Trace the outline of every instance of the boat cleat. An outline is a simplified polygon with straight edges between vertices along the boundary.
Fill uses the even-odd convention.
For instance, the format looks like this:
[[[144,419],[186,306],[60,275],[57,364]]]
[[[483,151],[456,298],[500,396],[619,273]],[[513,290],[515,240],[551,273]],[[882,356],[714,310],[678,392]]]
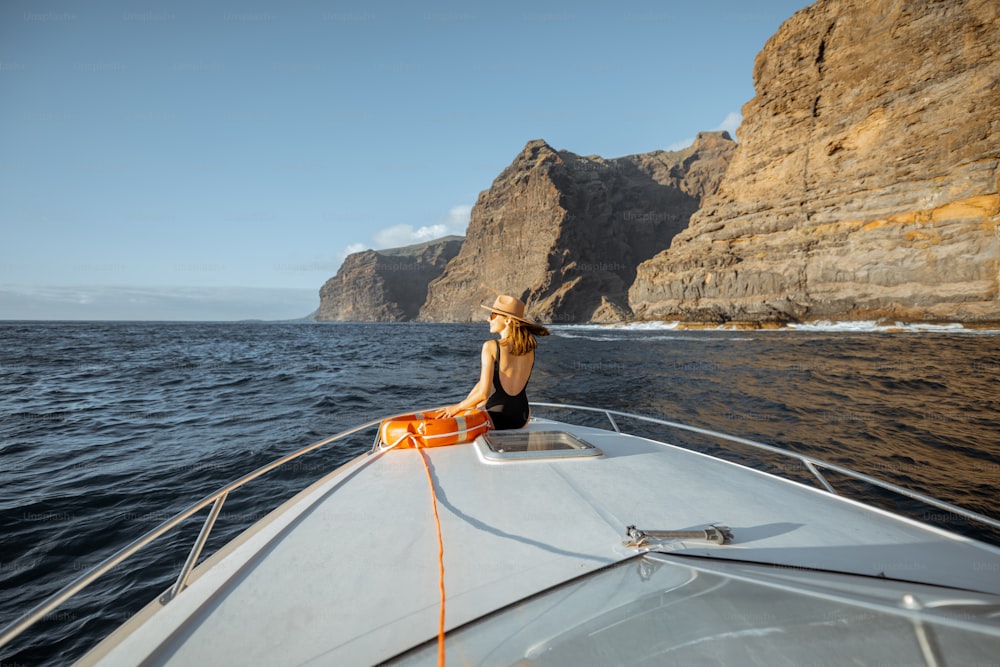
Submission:
[[[633,525],[626,526],[626,535],[629,539],[623,541],[623,545],[630,548],[650,548],[652,543],[676,540],[703,540],[713,544],[722,545],[729,544],[734,540],[731,530],[726,526],[713,524],[708,528],[703,530],[689,531],[649,530],[638,529]]]

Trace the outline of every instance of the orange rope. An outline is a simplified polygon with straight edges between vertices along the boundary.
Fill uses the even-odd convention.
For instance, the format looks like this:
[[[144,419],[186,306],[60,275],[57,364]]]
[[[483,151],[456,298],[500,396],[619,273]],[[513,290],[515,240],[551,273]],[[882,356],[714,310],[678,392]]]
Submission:
[[[445,663],[445,598],[443,547],[441,525],[439,517],[435,490],[427,458],[421,446],[416,444],[424,466],[430,488],[434,521],[436,525],[438,549],[440,604],[439,626],[438,633],[438,667],[444,667]]]

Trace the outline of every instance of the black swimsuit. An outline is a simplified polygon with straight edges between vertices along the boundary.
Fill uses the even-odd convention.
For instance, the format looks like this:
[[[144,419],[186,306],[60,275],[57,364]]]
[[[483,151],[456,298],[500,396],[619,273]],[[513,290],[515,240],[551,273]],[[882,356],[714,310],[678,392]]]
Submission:
[[[526,392],[527,381],[519,394],[512,396],[505,391],[501,382],[499,366],[500,356],[500,345],[497,341],[497,353],[494,364],[493,379],[492,383],[494,391],[487,401],[485,406],[491,418],[494,428],[500,430],[521,428],[527,423],[529,416],[529,407]]]

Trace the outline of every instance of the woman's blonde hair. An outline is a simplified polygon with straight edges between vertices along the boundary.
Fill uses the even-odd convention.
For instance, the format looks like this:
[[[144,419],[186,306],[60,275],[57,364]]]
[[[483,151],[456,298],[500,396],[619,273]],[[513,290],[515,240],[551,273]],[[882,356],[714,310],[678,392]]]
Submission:
[[[508,318],[507,331],[504,341],[510,352],[517,357],[534,350],[538,344],[534,336],[546,336],[550,333],[548,329],[540,325],[527,323],[513,318]]]

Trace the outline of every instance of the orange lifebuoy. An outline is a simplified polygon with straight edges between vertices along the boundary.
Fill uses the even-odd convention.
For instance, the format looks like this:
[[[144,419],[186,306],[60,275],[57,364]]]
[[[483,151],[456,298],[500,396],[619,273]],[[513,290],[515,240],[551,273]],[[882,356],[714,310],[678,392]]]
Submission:
[[[397,416],[382,422],[380,426],[380,437],[384,445],[394,445],[399,448],[426,447],[442,446],[470,442],[490,428],[490,421],[487,411],[470,408],[449,418],[441,417],[443,410]]]

